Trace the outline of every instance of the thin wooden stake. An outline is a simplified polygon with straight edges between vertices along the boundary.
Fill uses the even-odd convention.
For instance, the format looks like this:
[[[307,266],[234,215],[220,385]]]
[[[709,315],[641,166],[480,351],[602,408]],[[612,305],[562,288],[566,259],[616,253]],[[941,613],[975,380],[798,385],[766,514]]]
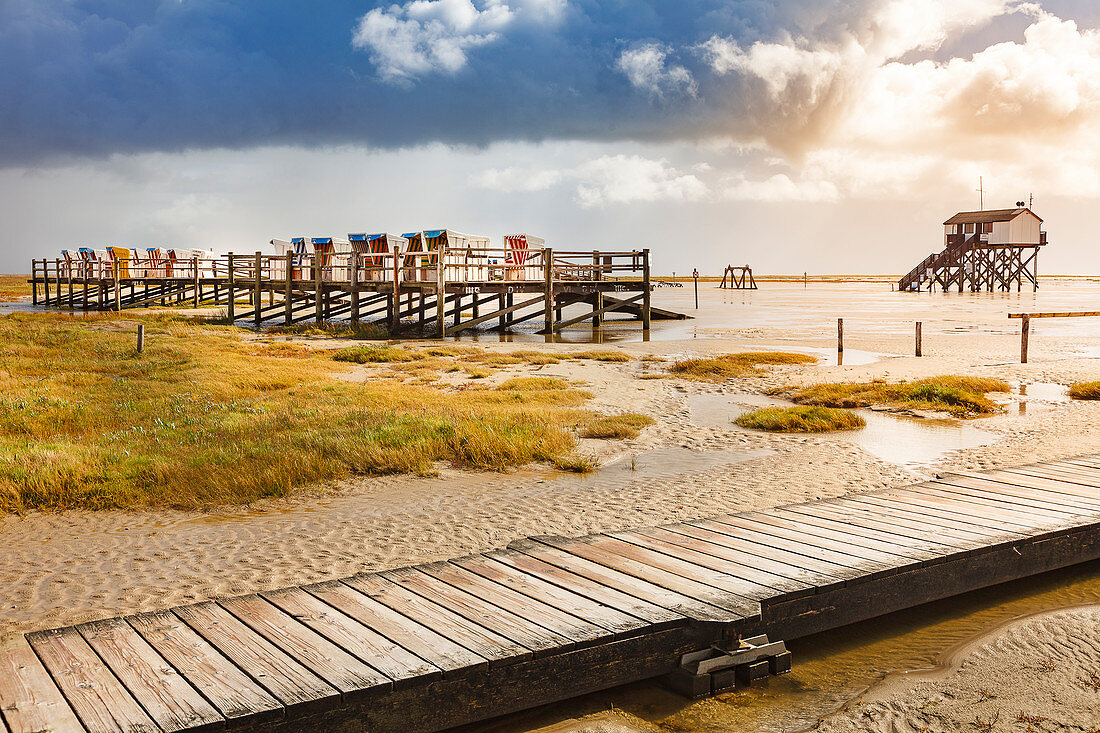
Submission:
[[[915,354],[918,358],[922,356],[922,322],[917,321],[915,325]]]
[[[1023,314],[1021,320],[1021,363],[1028,363],[1028,352],[1030,321],[1030,314]]]
[[[142,353],[144,349],[145,335],[145,328],[144,324],[138,324],[137,331],[137,352]]]
[[[227,311],[228,319],[231,323],[235,321],[235,299],[236,293],[234,259],[234,254],[230,251],[227,256],[228,264],[228,294]]]
[[[648,248],[643,250],[643,285],[642,318],[643,331],[649,331],[651,326],[651,294],[650,271],[650,251]]]
[[[838,334],[837,347],[838,353],[842,354],[844,350],[843,339],[843,318],[838,318]]]

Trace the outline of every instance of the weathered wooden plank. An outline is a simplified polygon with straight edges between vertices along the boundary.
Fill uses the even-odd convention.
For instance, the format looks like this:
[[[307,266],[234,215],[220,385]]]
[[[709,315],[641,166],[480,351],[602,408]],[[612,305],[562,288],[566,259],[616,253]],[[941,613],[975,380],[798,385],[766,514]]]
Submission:
[[[24,637],[16,635],[0,639],[0,720],[5,720],[9,733],[79,733],[85,731],[59,689]]]
[[[1021,532],[1007,529],[995,523],[988,525],[977,525],[967,517],[939,510],[883,498],[872,494],[863,494],[847,498],[854,504],[865,505],[875,511],[888,510],[882,514],[887,517],[905,517],[958,531],[965,531],[982,537],[989,542],[1002,539],[1018,539],[1026,536]]]
[[[259,634],[291,656],[342,693],[357,692],[367,690],[381,692],[392,689],[392,680],[312,630],[258,595],[248,595],[221,600],[219,605]]]
[[[1044,492],[1055,500],[1083,507],[1100,507],[1100,489],[1090,489],[1086,486],[1050,479],[1046,479],[1020,474],[979,474],[959,472],[946,474],[941,481],[953,483],[963,480],[979,485],[997,486],[999,490],[1003,488],[1011,488]]]
[[[329,581],[302,588],[329,605],[374,630],[440,669],[445,674],[488,667],[488,660],[462,646],[339,581]]]
[[[789,538],[801,538],[806,544],[837,553],[838,560],[845,555],[869,562],[892,566],[906,565],[914,561],[913,556],[902,547],[882,538],[875,541],[868,541],[859,536],[854,537],[834,528],[830,528],[825,521],[812,517],[784,513],[779,507],[765,512],[754,512],[743,515],[745,519],[768,525],[775,532]]]
[[[614,587],[623,592],[696,620],[718,622],[739,619],[740,615],[636,577],[616,570],[536,540],[526,539],[512,542],[510,548],[598,583]]]
[[[1023,510],[1025,516],[1034,516],[1040,519],[1054,519],[1067,516],[1071,517],[1080,515],[1084,510],[1065,501],[1051,502],[1036,498],[1031,503],[1026,503],[1012,493],[1015,485],[1009,484],[998,486],[989,483],[979,488],[960,485],[950,481],[938,480],[928,487],[922,487],[921,491],[949,492],[959,497],[963,501],[971,502],[978,498],[993,504],[1003,511],[1018,517]],[[995,489],[990,492],[991,485]]]
[[[298,587],[260,593],[263,597],[286,613],[358,658],[393,681],[395,685],[406,684],[412,681],[427,682],[432,678],[441,676],[440,669],[354,619],[342,613],[316,597]]]
[[[698,599],[730,610],[742,617],[753,617],[760,611],[756,600],[725,589],[744,586],[744,581],[689,563],[607,536],[591,536],[575,539],[543,538],[544,542],[620,571],[684,594],[691,594]]]
[[[505,565],[521,570],[556,586],[584,596],[600,604],[620,610],[624,613],[644,621],[654,628],[662,628],[680,624],[688,619],[683,614],[640,599],[578,574],[563,569],[515,550],[488,552],[485,557]]]
[[[834,583],[842,584],[844,579],[837,574],[824,573],[814,568],[788,562],[761,554],[763,548],[707,526],[704,520],[663,526],[660,529],[706,544],[694,544],[694,548],[730,561],[742,564],[751,564],[775,576],[787,578],[790,582],[808,587],[817,587]],[[777,582],[776,588],[788,593],[802,590],[798,585],[788,587]]]
[[[734,590],[740,595],[759,600],[782,592],[785,580],[797,588],[801,584],[766,572],[754,573],[745,563],[729,559],[716,552],[714,546],[676,533],[664,528],[656,528],[612,533],[608,535],[629,543],[687,561],[741,580],[743,584]]]
[[[950,490],[946,487],[935,485],[928,485],[914,490],[913,494],[930,498],[940,498],[959,505],[961,509],[978,513],[979,510],[969,508],[973,506],[981,507],[981,514],[1025,522],[1029,525],[1044,529],[1055,526],[1059,526],[1072,519],[1076,515],[1071,511],[1053,510],[1013,503],[1002,496],[985,497],[966,493],[963,489]]]
[[[1091,503],[1074,497],[1045,490],[1016,485],[969,479],[965,477],[941,478],[937,483],[943,490],[956,491],[966,495],[993,497],[999,497],[1012,504],[1049,509],[1058,508],[1071,511],[1074,517],[1091,516],[1100,513],[1100,503]]]
[[[837,567],[855,569],[864,574],[871,574],[897,568],[897,558],[887,555],[879,557],[864,557],[862,552],[854,548],[842,551],[837,543],[785,527],[764,515],[752,518],[741,515],[717,517],[712,522],[743,532],[735,533],[753,542],[825,563],[830,563]]]
[[[1042,466],[1030,466],[1017,469],[1005,469],[1006,473],[1028,475],[1046,478],[1093,488],[1100,488],[1100,481],[1090,472],[1084,471],[1080,472],[1046,465]]]
[[[225,721],[224,717],[131,627],[121,619],[115,618],[78,625],[76,629],[146,712],[166,733],[188,729],[208,730]]]
[[[586,640],[585,634],[599,634],[599,629],[579,630],[548,608],[526,603],[523,595],[517,598],[509,596],[507,589],[492,587],[476,575],[472,578],[448,571],[459,570],[442,562],[384,573],[383,577],[393,581],[434,603],[443,606],[477,624],[513,641],[537,654],[552,653],[556,650],[573,648],[578,640]]]
[[[496,561],[484,556],[474,556],[454,559],[450,561],[455,565],[515,591],[529,598],[552,607],[571,616],[582,620],[600,629],[598,638],[605,639],[609,637],[618,638],[648,626],[647,622],[622,612],[613,607],[595,602],[588,598],[545,581],[524,571]]]
[[[69,627],[28,634],[26,638],[89,733],[159,733],[160,729],[131,694],[103,663],[95,652],[74,628]]]
[[[886,561],[905,564],[924,562],[943,556],[945,549],[941,546],[935,550],[926,549],[924,543],[881,529],[858,528],[836,520],[828,516],[788,511],[782,508],[771,509],[771,518],[775,521],[784,523],[788,527],[837,542],[846,547],[861,548],[861,552],[875,552],[887,555]]]
[[[851,527],[854,532],[884,532],[899,542],[903,539],[908,541],[914,549],[920,549],[934,555],[940,555],[963,552],[981,544],[981,540],[973,536],[962,538],[950,529],[913,521],[906,518],[891,518],[884,515],[874,516],[861,507],[849,505],[839,505],[823,502],[816,505],[793,505],[784,508],[789,512],[805,516],[812,515]]]
[[[1003,521],[994,516],[978,517],[956,504],[932,497],[923,497],[910,493],[892,493],[888,495],[880,495],[860,497],[861,500],[889,507],[906,508],[926,515],[955,520],[965,526],[978,528],[985,527],[1003,532],[1010,532],[1020,537],[1031,536],[1033,528],[1028,523]]]
[[[274,697],[251,679],[192,629],[170,612],[156,612],[127,617],[129,624],[227,719],[233,719],[250,716],[258,723],[281,718],[284,708]]]
[[[855,559],[843,562],[824,559],[815,555],[812,546],[771,534],[765,534],[759,526],[741,522],[734,516],[724,516],[715,519],[690,522],[694,526],[710,530],[723,537],[716,540],[755,556],[779,561],[827,576],[845,580],[864,575],[868,572],[880,572],[883,566],[877,564],[865,570],[859,566],[862,562]]]
[[[267,690],[287,708],[316,705],[322,700],[340,695],[337,690],[214,602],[204,602],[172,609],[173,613]]]
[[[362,574],[341,581],[377,601],[427,626],[443,636],[484,658],[492,665],[512,663],[532,657],[531,650],[508,637],[503,636],[445,607],[430,601],[407,588],[377,574]]]

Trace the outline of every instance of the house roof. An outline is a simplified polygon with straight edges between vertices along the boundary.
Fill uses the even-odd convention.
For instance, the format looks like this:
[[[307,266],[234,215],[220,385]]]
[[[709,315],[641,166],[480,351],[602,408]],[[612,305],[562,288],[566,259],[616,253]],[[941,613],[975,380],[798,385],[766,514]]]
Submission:
[[[1020,208],[963,212],[959,212],[944,222],[944,225],[975,223],[984,223],[1010,221],[1025,212],[1035,216],[1040,222],[1044,221],[1024,206]]]

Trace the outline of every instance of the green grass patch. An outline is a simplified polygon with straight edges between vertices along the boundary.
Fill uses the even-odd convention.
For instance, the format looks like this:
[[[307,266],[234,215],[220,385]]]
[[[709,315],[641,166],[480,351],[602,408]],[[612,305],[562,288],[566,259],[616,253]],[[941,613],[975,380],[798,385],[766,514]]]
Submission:
[[[647,416],[635,413],[626,413],[601,417],[592,421],[582,429],[581,436],[586,438],[605,439],[626,439],[638,437],[640,430],[654,424],[654,420]]]
[[[1068,394],[1072,399],[1087,400],[1100,400],[1100,381],[1092,381],[1090,382],[1078,382],[1071,384],[1068,390]]]
[[[593,472],[599,468],[599,459],[594,455],[587,455],[571,454],[554,459],[553,464],[560,470],[568,472],[584,474]]]
[[[631,361],[631,357],[619,351],[607,350],[588,350],[579,352],[570,352],[564,355],[568,359],[590,360],[604,362],[620,363]]]
[[[740,415],[734,422],[741,427],[772,432],[786,432],[815,433],[839,430],[849,430],[862,428],[866,424],[863,418],[849,410],[826,407],[804,406],[785,408],[764,408]]]
[[[986,393],[1010,391],[1010,386],[1000,379],[949,375],[909,382],[891,383],[884,382],[819,384],[787,391],[785,395],[798,404],[843,408],[865,407],[878,404],[897,409],[917,409],[947,412],[959,417],[994,414],[1002,408],[987,397]]]
[[[761,375],[763,371],[762,367],[772,365],[791,365],[815,363],[817,359],[809,355],[787,352],[746,352],[721,355],[713,358],[703,358],[675,361],[669,369],[670,374],[684,378],[708,381],[723,381],[730,378]]]

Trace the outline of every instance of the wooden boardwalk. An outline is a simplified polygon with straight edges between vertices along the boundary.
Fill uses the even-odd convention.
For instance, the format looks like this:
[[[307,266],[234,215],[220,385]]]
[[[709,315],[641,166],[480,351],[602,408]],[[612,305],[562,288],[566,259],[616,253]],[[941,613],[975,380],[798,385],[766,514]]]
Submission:
[[[1100,455],[976,474],[950,474],[922,484],[711,519],[569,539],[545,537],[520,541],[503,550],[435,563],[33,633],[0,645],[0,729],[11,733],[210,730],[429,731],[466,723],[673,671],[681,655],[742,635],[768,634],[774,639],[794,638],[945,597],[1100,557]]]

